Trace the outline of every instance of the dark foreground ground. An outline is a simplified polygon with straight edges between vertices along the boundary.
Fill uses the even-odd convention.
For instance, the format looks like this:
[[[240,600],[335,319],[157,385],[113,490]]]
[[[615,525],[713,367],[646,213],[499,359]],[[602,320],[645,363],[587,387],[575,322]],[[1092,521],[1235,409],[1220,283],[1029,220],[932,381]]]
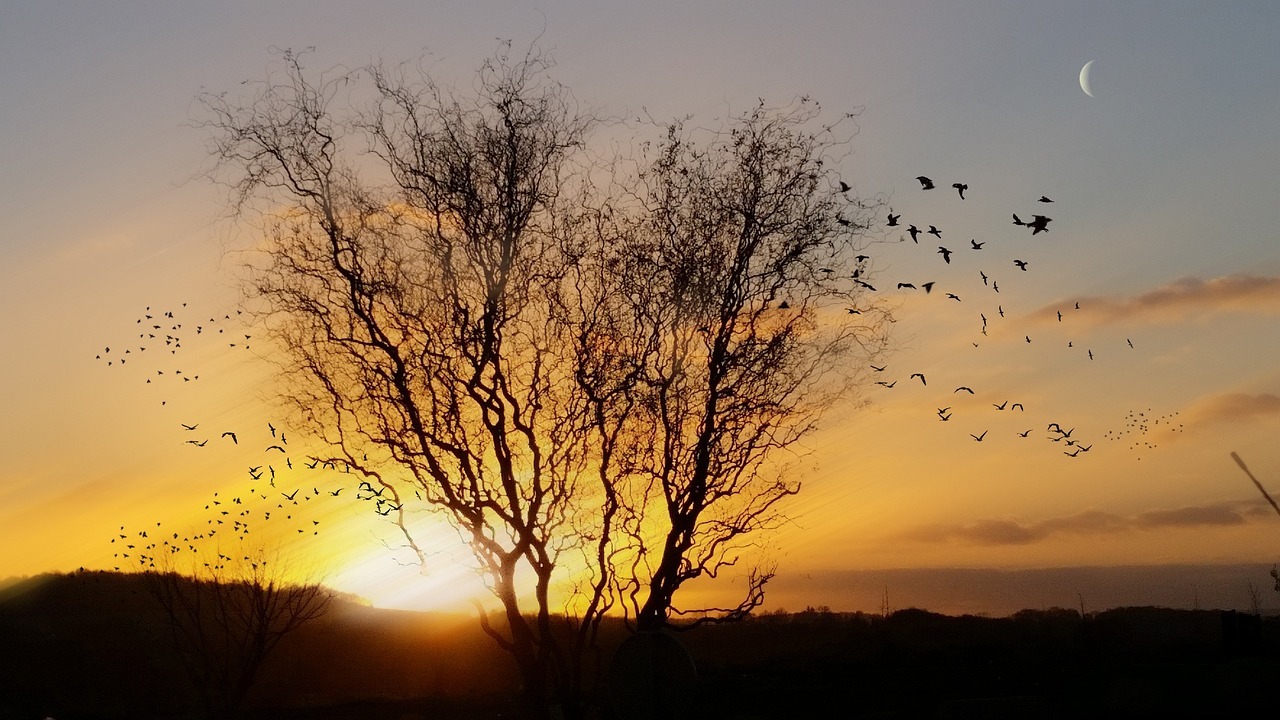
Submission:
[[[1210,611],[1124,608],[1081,616],[1073,610],[1024,611],[1008,618],[949,617],[912,609],[887,616],[809,612],[766,616],[732,626],[706,627],[677,636],[698,669],[685,686],[666,682],[664,693],[679,699],[647,717],[686,717],[700,720],[772,718],[911,718],[1280,717],[1280,618]],[[326,617],[288,637],[264,668],[242,716],[256,720],[451,720],[455,718],[537,718],[547,712],[520,704],[510,662],[481,634],[474,619],[377,610],[338,601]],[[126,575],[85,573],[39,579],[0,591],[0,718],[96,720],[196,717],[191,686],[174,659],[165,622],[140,584]],[[619,718],[606,691],[596,700],[596,717]],[[605,644],[606,660],[624,635],[613,627]]]

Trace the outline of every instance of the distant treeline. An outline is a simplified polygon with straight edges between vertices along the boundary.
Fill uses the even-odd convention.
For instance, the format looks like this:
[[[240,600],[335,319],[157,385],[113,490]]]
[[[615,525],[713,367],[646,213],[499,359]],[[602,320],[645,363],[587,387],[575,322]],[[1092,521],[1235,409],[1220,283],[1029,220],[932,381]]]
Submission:
[[[1113,716],[1208,717],[1253,712],[1269,717],[1280,705],[1273,693],[1280,676],[1280,619],[1231,612],[1174,610],[1144,607],[1115,609],[1084,615],[1073,609],[1024,610],[1008,617],[946,616],[918,609],[899,610],[886,616],[812,609],[790,613],[770,613],[736,624],[707,626],[676,635],[698,665],[696,693],[688,699],[689,717],[708,718],[819,716],[835,700],[846,708],[841,717],[937,717],[941,716],[1080,717]],[[515,697],[519,682],[512,662],[481,632],[474,617],[373,609],[347,597],[336,600],[324,617],[287,638],[269,662],[249,701],[251,716],[297,718],[512,717],[505,699]],[[82,572],[26,579],[0,591],[0,718],[189,718],[193,699],[173,656],[164,619],[138,575]],[[602,664],[628,633],[619,621],[606,629]],[[601,717],[611,717],[607,691],[598,701]]]

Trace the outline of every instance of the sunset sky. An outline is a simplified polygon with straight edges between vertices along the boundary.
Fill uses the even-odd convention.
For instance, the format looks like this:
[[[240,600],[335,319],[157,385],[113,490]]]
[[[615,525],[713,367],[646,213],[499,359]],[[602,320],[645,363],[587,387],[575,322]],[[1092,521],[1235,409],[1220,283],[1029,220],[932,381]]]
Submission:
[[[947,590],[947,569],[1022,571],[1075,567],[1256,564],[1258,576],[1182,572],[1149,601],[1244,605],[1246,581],[1272,594],[1265,568],[1280,560],[1280,520],[1228,455],[1236,450],[1272,493],[1280,493],[1280,160],[1280,7],[1272,2],[794,2],[217,2],[6,2],[0,10],[0,420],[0,577],[113,566],[111,540],[119,527],[183,529],[207,522],[212,495],[248,495],[245,468],[271,462],[272,364],[236,316],[238,255],[253,229],[228,219],[225,192],[202,177],[210,165],[195,96],[264,77],[277,48],[316,48],[304,61],[314,71],[425,57],[437,79],[465,86],[502,37],[552,52],[555,75],[586,105],[620,118],[692,116],[710,126],[763,100],[780,105],[807,94],[834,115],[856,110],[858,130],[840,172],[861,196],[879,198],[908,224],[939,227],[942,239],[922,234],[918,245],[881,221],[871,233],[875,283],[900,318],[885,367],[861,395],[866,405],[838,407],[793,463],[805,486],[768,551],[780,568],[772,607],[810,604],[869,610],[886,589],[896,605],[971,609]],[[296,468],[279,485],[320,491],[283,530],[294,563],[385,606],[445,607],[475,590],[461,561],[467,555],[446,530],[431,534],[427,575],[415,574],[389,525],[366,505],[329,494],[351,480]],[[145,313],[161,324],[168,310],[186,327],[181,350],[137,349]],[[1027,601],[1074,606],[1079,595],[1109,598],[1102,586],[1073,590],[1067,582],[1058,596]],[[1047,427],[1052,422],[1092,449],[1071,458]],[[1045,234],[1012,225],[1011,214],[1053,218]],[[914,590],[899,572],[918,569],[943,580]],[[305,433],[279,425],[290,437],[294,465],[305,456]],[[1080,68],[1092,59],[1091,98],[1079,86]],[[895,290],[897,282],[931,282],[934,292]],[[930,176],[939,187],[922,191],[917,176]],[[970,186],[961,201],[951,183]]]

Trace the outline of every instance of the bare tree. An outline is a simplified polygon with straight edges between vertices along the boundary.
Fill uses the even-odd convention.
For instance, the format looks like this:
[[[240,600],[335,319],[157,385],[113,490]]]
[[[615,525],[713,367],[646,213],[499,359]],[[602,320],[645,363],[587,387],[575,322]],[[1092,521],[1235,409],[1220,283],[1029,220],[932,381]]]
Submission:
[[[332,597],[328,590],[316,582],[287,582],[285,568],[262,552],[235,558],[218,553],[218,561],[198,568],[192,555],[192,567],[181,573],[173,565],[171,555],[163,554],[157,559],[164,568],[144,571],[147,589],[163,609],[175,651],[209,718],[235,718],[267,658],[286,635],[326,613]]]
[[[413,539],[414,512],[443,517],[466,539],[506,621],[497,627],[481,612],[485,631],[517,660],[527,693],[577,712],[602,617],[618,608],[649,629],[666,624],[682,583],[733,566],[748,537],[777,523],[779,503],[799,489],[776,465],[776,451],[794,447],[848,384],[841,357],[878,348],[889,317],[861,306],[853,255],[865,226],[864,207],[844,196],[828,155],[842,146],[830,127],[807,133],[818,112],[807,101],[787,111],[758,108],[703,145],[677,125],[628,173],[611,176],[587,160],[586,139],[593,122],[547,73],[549,62],[535,51],[513,61],[503,52],[482,66],[472,95],[453,92],[418,71],[368,67],[370,107],[341,115],[330,106],[353,87],[353,74],[310,83],[295,54],[285,53],[283,82],[267,81],[245,105],[205,95],[216,157],[241,208],[259,197],[267,202],[262,260],[252,267],[250,290],[281,349],[286,398],[350,468],[387,496],[385,504],[422,562],[430,560]],[[747,599],[708,618],[738,618],[759,604],[770,570],[752,571]]]
[[[858,252],[868,225],[867,207],[847,196],[849,188],[832,170],[845,141],[833,125],[814,128],[820,109],[803,98],[790,108],[756,107],[719,132],[688,133],[681,123],[672,123],[639,172],[636,196],[640,221],[630,263],[645,284],[633,308],[652,341],[639,387],[641,413],[632,425],[643,495],[638,506],[666,509],[656,522],[661,531],[656,549],[642,541],[647,527],[630,528],[640,550],[625,583],[627,599],[641,629],[662,628],[675,614],[697,614],[694,623],[738,619],[760,605],[772,568],[750,569],[745,597],[734,607],[679,610],[674,595],[685,582],[736,565],[743,549],[780,520],[779,503],[800,490],[779,457],[788,457],[836,399],[848,397],[850,382],[861,376],[844,362],[880,351],[890,319],[882,309],[865,302]]]

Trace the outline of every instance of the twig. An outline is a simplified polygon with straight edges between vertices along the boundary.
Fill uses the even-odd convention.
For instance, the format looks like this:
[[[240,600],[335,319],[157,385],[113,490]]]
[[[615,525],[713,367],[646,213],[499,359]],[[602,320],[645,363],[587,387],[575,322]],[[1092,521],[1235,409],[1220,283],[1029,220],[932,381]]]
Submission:
[[[1230,455],[1235,461],[1248,476],[1266,499],[1276,511],[1280,516],[1280,506],[1269,494],[1260,482],[1254,476],[1249,470],[1237,453],[1233,451]]]

